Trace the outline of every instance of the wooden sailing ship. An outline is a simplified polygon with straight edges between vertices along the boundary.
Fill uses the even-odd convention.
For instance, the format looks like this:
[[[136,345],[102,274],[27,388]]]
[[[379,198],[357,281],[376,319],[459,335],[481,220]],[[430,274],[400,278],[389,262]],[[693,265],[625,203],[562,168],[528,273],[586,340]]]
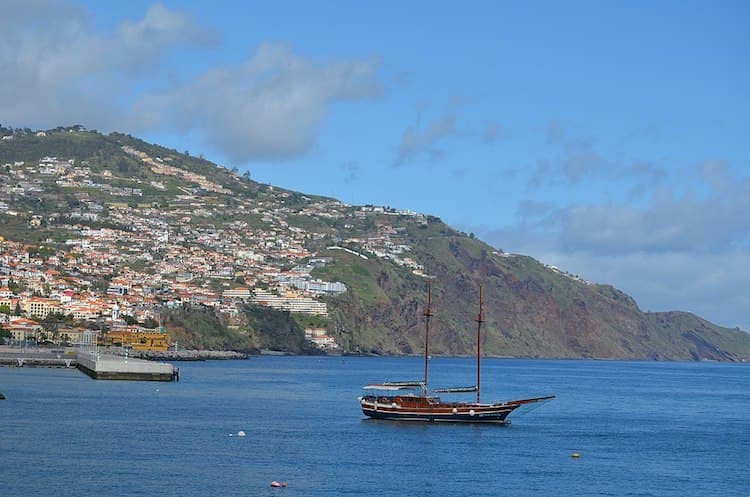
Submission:
[[[554,399],[554,395],[501,402],[483,403],[481,399],[481,328],[483,321],[483,308],[482,289],[480,285],[479,292],[479,311],[477,319],[477,357],[476,386],[438,389],[431,393],[428,388],[429,342],[429,325],[431,314],[431,292],[428,286],[428,298],[425,316],[424,379],[415,381],[389,382],[364,386],[364,394],[359,398],[361,410],[366,416],[377,419],[408,421],[438,422],[488,423],[505,424],[510,422],[506,419],[510,413],[520,408],[548,401]],[[476,401],[464,402],[451,402],[442,400],[437,394],[471,393],[476,391]]]

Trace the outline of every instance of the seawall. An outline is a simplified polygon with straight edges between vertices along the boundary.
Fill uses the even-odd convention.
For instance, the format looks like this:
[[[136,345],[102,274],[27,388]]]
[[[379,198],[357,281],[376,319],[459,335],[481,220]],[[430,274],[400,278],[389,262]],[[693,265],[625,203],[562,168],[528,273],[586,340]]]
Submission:
[[[64,368],[73,368],[77,367],[77,359],[75,354],[61,352],[41,349],[42,350],[28,349],[14,349],[7,347],[0,348],[0,366],[21,367],[41,367]]]
[[[179,379],[178,372],[171,364],[158,362],[154,362],[106,354],[94,354],[86,352],[79,352],[77,368],[94,379],[111,380],[154,381],[172,381]]]

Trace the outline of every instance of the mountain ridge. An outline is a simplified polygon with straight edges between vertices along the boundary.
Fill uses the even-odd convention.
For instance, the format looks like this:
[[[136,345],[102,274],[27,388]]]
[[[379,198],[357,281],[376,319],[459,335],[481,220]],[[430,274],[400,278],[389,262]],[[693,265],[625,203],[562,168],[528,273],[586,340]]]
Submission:
[[[1,129],[0,135],[14,137],[0,142],[0,174],[6,185],[0,190],[0,200],[7,208],[0,211],[0,234],[7,239],[51,248],[60,257],[69,257],[68,240],[79,240],[82,232],[109,229],[118,233],[110,249],[115,274],[98,279],[104,284],[131,272],[155,278],[165,270],[163,284],[172,286],[189,271],[198,275],[196,287],[214,293],[243,286],[279,290],[279,281],[267,277],[275,267],[280,274],[292,274],[295,267],[316,258],[326,262],[310,271],[313,277],[346,284],[347,292],[315,298],[328,306],[328,316],[313,323],[324,328],[345,353],[418,354],[422,346],[427,281],[433,281],[433,313],[431,347],[433,354],[467,355],[473,352],[479,284],[485,292],[485,326],[483,349],[489,355],[522,357],[737,361],[750,359],[750,335],[740,330],[720,327],[692,314],[680,312],[643,312],[631,297],[609,285],[593,284],[526,256],[503,252],[448,226],[434,216],[374,206],[349,206],[336,200],[257,183],[249,177],[202,159],[118,133],[105,135],[76,126],[38,132]],[[216,325],[240,327],[242,348],[274,345],[253,330],[263,327],[240,311]],[[183,264],[196,249],[210,255],[211,272]],[[130,253],[127,241],[137,240],[148,248]],[[282,347],[305,351],[287,338]],[[137,229],[153,235],[151,241],[139,238]],[[289,332],[300,334],[301,328],[290,324]],[[168,259],[175,252],[182,262]]]

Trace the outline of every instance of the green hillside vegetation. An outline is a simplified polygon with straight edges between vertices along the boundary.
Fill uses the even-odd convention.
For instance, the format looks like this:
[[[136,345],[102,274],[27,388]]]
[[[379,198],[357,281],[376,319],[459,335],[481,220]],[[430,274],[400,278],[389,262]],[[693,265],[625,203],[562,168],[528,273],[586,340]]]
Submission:
[[[316,354],[321,352],[304,339],[304,331],[290,313],[285,311],[280,311],[265,307],[252,305],[247,305],[242,308],[243,316],[246,321],[249,333],[255,343],[256,349],[265,350],[280,351],[295,354]]]
[[[161,316],[163,325],[167,328],[173,341],[177,342],[179,348],[205,350],[222,350],[255,351],[254,342],[250,336],[229,328],[224,320],[210,309],[199,306],[186,306],[179,309],[163,310]]]
[[[281,351],[294,354],[316,354],[321,352],[309,344],[304,338],[304,331],[289,313],[265,307],[247,305],[242,308],[242,314],[239,320],[233,324],[229,324],[226,319],[212,309],[202,306],[185,306],[181,308],[164,310],[161,314],[163,324],[180,348],[204,350],[231,350],[253,354],[264,350]]]

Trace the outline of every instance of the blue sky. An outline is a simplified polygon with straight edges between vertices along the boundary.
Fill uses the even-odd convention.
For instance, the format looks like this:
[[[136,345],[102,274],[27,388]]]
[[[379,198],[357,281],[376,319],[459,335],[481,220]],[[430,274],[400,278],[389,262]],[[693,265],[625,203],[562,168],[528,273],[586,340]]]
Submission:
[[[610,283],[633,295],[644,310],[689,310],[725,326],[750,327],[750,171],[748,129],[750,74],[750,5],[746,2],[584,2],[174,2],[22,1],[4,1],[0,45],[0,123],[17,127],[45,128],[77,123],[105,132],[121,131],[249,172],[256,180],[300,191],[331,196],[353,204],[379,204],[429,213],[506,251],[528,254],[596,282]]]

